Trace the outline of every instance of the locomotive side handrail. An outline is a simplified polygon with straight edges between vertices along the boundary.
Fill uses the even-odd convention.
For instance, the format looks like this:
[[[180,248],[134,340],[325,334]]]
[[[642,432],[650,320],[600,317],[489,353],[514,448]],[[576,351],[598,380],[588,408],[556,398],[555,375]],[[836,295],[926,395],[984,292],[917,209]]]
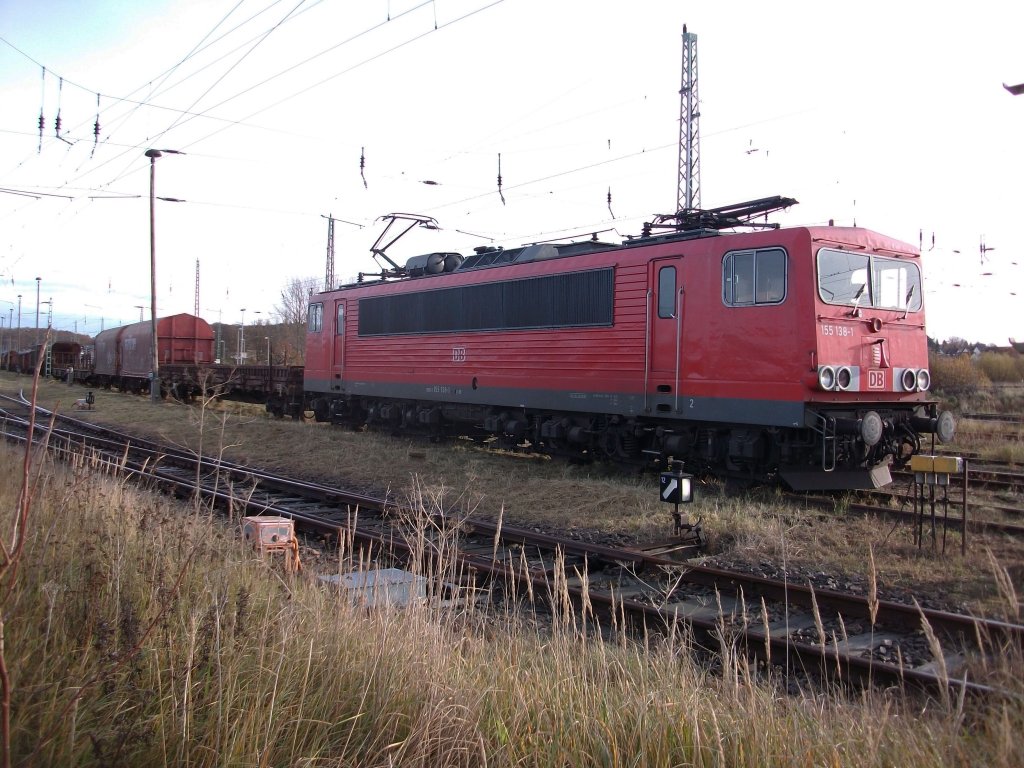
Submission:
[[[836,466],[836,451],[837,435],[835,427],[835,420],[820,413],[814,412],[815,422],[809,426],[822,437],[822,469],[825,473],[834,471]],[[831,446],[831,458],[828,454]]]

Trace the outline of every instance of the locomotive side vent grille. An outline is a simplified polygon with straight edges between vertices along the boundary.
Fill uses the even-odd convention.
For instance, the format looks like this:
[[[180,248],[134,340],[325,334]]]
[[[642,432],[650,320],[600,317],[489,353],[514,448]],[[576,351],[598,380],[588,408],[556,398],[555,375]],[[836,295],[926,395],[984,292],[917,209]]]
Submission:
[[[441,289],[420,291],[360,299],[358,336],[362,337],[395,335],[553,328],[610,326],[613,321],[614,293],[614,269],[608,268]]]

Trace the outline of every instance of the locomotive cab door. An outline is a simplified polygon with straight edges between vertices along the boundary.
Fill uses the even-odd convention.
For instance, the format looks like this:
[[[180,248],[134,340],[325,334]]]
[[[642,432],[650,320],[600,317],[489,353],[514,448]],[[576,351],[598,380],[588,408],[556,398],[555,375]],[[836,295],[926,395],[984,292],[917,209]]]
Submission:
[[[338,300],[336,303],[335,314],[334,335],[331,366],[333,377],[335,379],[343,379],[345,335],[345,300]]]
[[[670,410],[669,401],[675,402],[679,385],[681,355],[683,300],[681,258],[652,260],[649,278],[652,297],[650,302],[648,323],[649,333],[648,343],[649,371],[648,393],[655,395],[655,408],[659,411]]]

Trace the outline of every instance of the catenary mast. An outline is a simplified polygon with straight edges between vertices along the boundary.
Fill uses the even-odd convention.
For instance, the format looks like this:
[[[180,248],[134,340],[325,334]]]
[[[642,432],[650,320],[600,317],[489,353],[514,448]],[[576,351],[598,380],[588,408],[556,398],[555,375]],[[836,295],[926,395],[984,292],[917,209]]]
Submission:
[[[698,90],[697,35],[689,32],[684,24],[682,36],[683,45],[681,86],[680,91],[680,129],[678,171],[677,211],[700,209],[699,105]]]

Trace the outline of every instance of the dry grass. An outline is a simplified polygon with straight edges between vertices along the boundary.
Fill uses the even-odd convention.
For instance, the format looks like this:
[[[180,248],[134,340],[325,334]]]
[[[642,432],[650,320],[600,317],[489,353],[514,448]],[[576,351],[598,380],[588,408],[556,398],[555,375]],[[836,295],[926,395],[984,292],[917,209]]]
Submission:
[[[665,540],[671,532],[670,506],[658,502],[656,477],[638,477],[600,467],[575,466],[562,461],[487,453],[466,442],[436,444],[373,433],[357,433],[328,425],[270,419],[259,405],[216,403],[204,414],[207,445],[222,445],[227,458],[406,499],[420,493],[443,498],[451,508],[517,525],[555,531],[572,531],[581,538],[600,541],[652,543]],[[757,563],[764,561],[806,571],[825,571],[866,579],[869,549],[873,548],[880,586],[887,595],[913,589],[947,605],[961,605],[981,613],[1002,609],[988,559],[991,551],[1009,574],[1019,594],[1024,595],[1024,543],[997,536],[973,537],[965,560],[959,557],[959,539],[954,532],[945,557],[919,551],[913,544],[911,527],[886,520],[844,515],[841,499],[832,514],[795,509],[769,490],[733,496],[714,484],[698,488],[698,500],[688,511],[703,518],[712,555]],[[168,402],[153,406],[146,399],[97,390],[97,411],[72,414],[194,447],[199,443],[199,409]],[[82,390],[54,383],[41,387],[42,403],[71,402]],[[11,389],[16,377],[0,373],[0,387]]]
[[[692,661],[685,637],[634,640],[611,633],[611,643],[593,640],[593,618],[562,614],[542,629],[505,600],[485,614],[474,601],[450,606],[435,599],[403,609],[367,610],[312,580],[287,577],[238,543],[235,533],[195,507],[180,507],[95,474],[84,459],[74,468],[41,465],[41,484],[33,505],[26,564],[5,608],[7,657],[14,676],[14,760],[29,765],[351,766],[638,766],[1014,766],[1024,761],[1022,698],[962,712],[954,702],[921,702],[896,691],[847,699],[837,695],[780,696],[776,685],[757,682],[737,657],[727,655],[717,676]],[[7,532],[16,488],[0,486],[0,526]],[[7,446],[0,449],[0,471],[10,473],[18,454]],[[413,479],[411,495],[426,504],[434,501]]]
[[[954,450],[977,452],[984,458],[1024,464],[1024,426],[1002,424],[992,421],[966,419],[959,421],[955,440],[949,447]]]

